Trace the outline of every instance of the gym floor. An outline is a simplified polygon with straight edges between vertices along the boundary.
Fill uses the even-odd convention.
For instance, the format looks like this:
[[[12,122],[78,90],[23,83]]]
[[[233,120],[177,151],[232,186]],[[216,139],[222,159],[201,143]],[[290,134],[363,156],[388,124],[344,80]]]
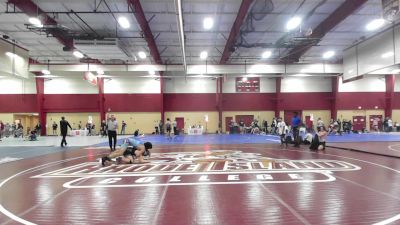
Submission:
[[[140,138],[154,142],[150,163],[144,164],[100,166],[98,159],[109,152],[103,138],[102,143],[87,147],[0,147],[1,158],[12,152],[16,160],[0,164],[0,210],[2,214],[0,224],[186,224],[380,224],[400,224],[400,199],[398,192],[400,185],[400,159],[398,158],[328,147],[325,151],[310,152],[305,145],[300,148],[281,148],[275,136],[225,135],[206,135],[202,136],[183,136],[170,139],[162,136],[148,136]],[[383,141],[375,142],[376,146],[389,146],[384,140],[387,135],[381,134]],[[48,139],[57,139],[57,137],[42,137]]]

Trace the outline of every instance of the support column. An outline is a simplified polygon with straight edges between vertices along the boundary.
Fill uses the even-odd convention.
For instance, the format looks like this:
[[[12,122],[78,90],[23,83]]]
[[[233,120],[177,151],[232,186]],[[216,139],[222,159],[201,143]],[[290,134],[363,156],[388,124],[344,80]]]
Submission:
[[[164,89],[163,91],[164,82],[162,77],[163,73],[161,72],[160,71],[161,76],[160,77],[160,102],[161,106],[160,104],[161,122],[162,120],[164,124],[165,123],[164,118],[165,120],[165,116],[164,101]]]
[[[337,77],[332,77],[331,82],[332,87],[331,98],[331,118],[336,119],[337,119],[337,102],[338,92],[339,80],[339,76],[335,76]]]
[[[46,123],[47,125],[46,117],[46,113],[44,110],[44,79],[40,78],[36,78],[36,85],[37,95],[36,93],[37,105],[38,106],[37,110],[39,114],[39,121],[41,125],[42,129],[41,130],[41,135],[46,135],[47,130]]]
[[[222,106],[223,90],[222,91],[223,85],[223,77],[219,77],[217,80],[217,86],[218,100],[217,104],[218,112],[218,119],[221,130],[221,133],[223,129],[222,126],[222,119],[223,121],[222,114],[223,110]]]
[[[276,84],[275,101],[276,99],[275,104],[275,117],[279,117],[280,116],[281,106],[281,82],[282,78],[281,77],[277,77],[276,80]]]
[[[385,78],[386,87],[385,100],[385,117],[392,117],[393,103],[394,93],[395,79],[395,75],[391,74],[393,75],[386,75]]]
[[[100,119],[101,121],[105,120],[106,116],[105,115],[105,105],[104,88],[104,78],[97,78],[98,88],[98,99],[99,105]]]

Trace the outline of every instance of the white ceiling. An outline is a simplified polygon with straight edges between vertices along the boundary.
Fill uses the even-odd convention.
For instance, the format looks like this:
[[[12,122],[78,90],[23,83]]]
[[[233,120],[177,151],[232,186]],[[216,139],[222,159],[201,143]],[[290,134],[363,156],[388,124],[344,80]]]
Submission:
[[[304,32],[317,26],[342,4],[345,0],[257,0],[249,10],[254,13],[253,20],[247,19],[249,29],[243,35],[242,43],[230,57],[229,63],[241,63],[276,62],[292,48],[284,47],[277,48],[278,43],[289,43],[296,37],[304,37]],[[149,56],[146,60],[134,59],[138,51],[144,51],[149,55],[149,49],[133,13],[129,12],[126,0],[34,0],[38,6],[61,25],[74,34],[80,36],[111,38],[119,38],[126,55],[114,56],[120,60],[131,63],[148,63],[153,61]],[[197,64],[202,63],[199,58],[200,52],[206,50],[209,56],[208,60],[209,64],[219,64],[227,40],[241,4],[241,0],[183,0],[184,27],[186,40],[186,54],[188,64]],[[30,57],[41,62],[66,63],[75,63],[79,61],[69,52],[62,51],[63,46],[56,38],[33,32],[26,28],[25,24],[28,24],[28,16],[23,13],[6,13],[6,0],[0,0],[0,34],[7,34],[20,45],[30,50]],[[341,60],[343,50],[356,42],[372,35],[377,32],[366,32],[365,26],[368,21],[379,17],[382,13],[380,0],[370,0],[359,9],[328,33],[318,44],[307,51],[301,58],[301,62],[321,62],[321,54],[327,50],[336,50],[335,60]],[[182,64],[181,48],[179,40],[174,0],[140,0],[163,62],[170,64]],[[285,25],[289,18],[295,15],[302,16],[304,20],[300,30],[290,33],[285,30]],[[116,18],[122,15],[126,16],[131,23],[131,27],[127,31],[117,27]],[[203,29],[202,22],[205,17],[214,17],[214,27],[208,31]],[[267,49],[273,50],[273,56],[267,60],[260,59],[261,53]],[[97,9],[100,13],[87,13],[95,10],[95,2],[100,3]],[[72,9],[78,14],[69,13]],[[101,60],[113,58],[109,56]],[[14,10],[10,4],[9,10]]]

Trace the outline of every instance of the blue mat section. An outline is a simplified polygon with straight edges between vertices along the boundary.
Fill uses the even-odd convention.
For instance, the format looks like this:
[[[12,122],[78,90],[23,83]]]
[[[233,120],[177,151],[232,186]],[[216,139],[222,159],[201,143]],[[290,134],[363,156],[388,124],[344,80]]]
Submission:
[[[353,134],[355,133],[348,134],[344,134],[341,136],[332,135],[327,137],[327,142],[333,143],[344,142],[395,142],[400,141],[400,133],[398,132],[394,132],[390,133],[373,133]]]
[[[191,145],[190,144],[196,145],[199,144],[242,144],[251,143],[255,144],[270,143],[279,143],[279,137],[271,135],[250,135],[246,134],[242,135],[237,134],[233,135],[225,135],[209,134],[207,135],[180,135],[170,138],[160,135],[149,135],[142,137],[136,138],[144,142],[148,141],[154,144],[170,145],[183,144]],[[95,146],[108,146],[108,142],[103,142]],[[117,145],[121,145],[124,139],[118,139]]]
[[[144,142],[148,141],[157,144],[168,145],[183,144],[191,145],[204,144],[245,144],[247,143],[252,144],[279,143],[280,141],[279,136],[269,135],[255,135],[247,134],[239,135],[241,134],[227,135],[210,134],[206,135],[198,135],[194,136],[186,135],[181,135],[170,138],[160,135],[147,135],[143,137],[136,138]],[[393,142],[400,141],[400,133],[366,133],[362,134],[343,134],[342,136],[338,136],[334,135],[328,136],[327,142],[331,143],[346,142]],[[104,142],[94,146],[108,146],[108,142]],[[117,143],[118,145],[122,145],[123,139],[119,139]]]

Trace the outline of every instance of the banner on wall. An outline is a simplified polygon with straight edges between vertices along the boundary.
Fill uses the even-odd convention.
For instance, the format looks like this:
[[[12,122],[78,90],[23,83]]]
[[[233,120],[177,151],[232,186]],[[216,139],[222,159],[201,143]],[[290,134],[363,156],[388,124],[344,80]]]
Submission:
[[[97,85],[97,78],[93,73],[89,72],[84,72],[84,80],[86,80],[91,84],[95,86]]]

